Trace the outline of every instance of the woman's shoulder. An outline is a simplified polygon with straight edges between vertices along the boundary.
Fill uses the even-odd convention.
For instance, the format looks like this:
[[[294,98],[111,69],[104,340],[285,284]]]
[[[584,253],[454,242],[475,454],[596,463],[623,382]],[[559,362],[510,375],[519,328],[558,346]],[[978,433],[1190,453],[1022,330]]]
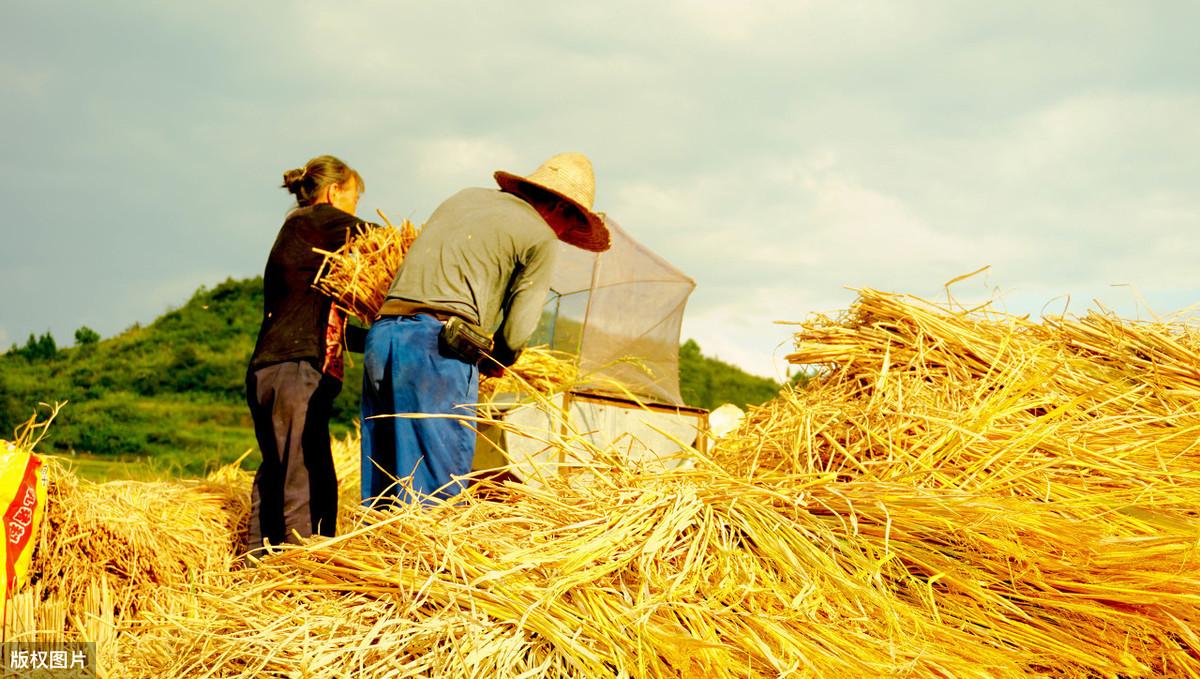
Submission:
[[[354,232],[358,224],[363,223],[354,216],[330,206],[321,204],[292,210],[285,219],[280,234],[280,240],[298,241],[308,247],[317,247],[323,249],[336,249]]]
[[[310,206],[310,218],[315,225],[322,226],[344,226],[348,224],[356,224],[362,222],[354,215],[343,211],[333,206],[326,203]]]

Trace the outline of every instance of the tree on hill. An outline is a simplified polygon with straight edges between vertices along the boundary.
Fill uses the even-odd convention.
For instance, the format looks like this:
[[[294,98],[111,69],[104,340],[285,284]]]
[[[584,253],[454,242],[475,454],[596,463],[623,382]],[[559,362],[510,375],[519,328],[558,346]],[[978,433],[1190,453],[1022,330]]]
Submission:
[[[76,330],[74,336],[78,346],[90,345],[98,342],[101,338],[98,332],[85,325]]]
[[[25,345],[19,348],[14,344],[8,353],[21,357],[28,361],[41,361],[54,358],[58,352],[56,343],[51,333],[48,331],[40,336],[36,336],[31,333]]]

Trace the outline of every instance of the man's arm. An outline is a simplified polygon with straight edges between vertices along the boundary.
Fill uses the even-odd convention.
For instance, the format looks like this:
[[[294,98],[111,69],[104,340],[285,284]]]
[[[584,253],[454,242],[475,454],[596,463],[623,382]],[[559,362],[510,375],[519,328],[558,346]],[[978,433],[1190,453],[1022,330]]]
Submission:
[[[541,317],[549,289],[554,262],[558,248],[557,241],[551,240],[542,243],[528,251],[519,274],[515,277],[507,294],[507,302],[502,323],[494,338],[495,346],[491,355],[502,365],[508,366],[514,363],[536,329]]]

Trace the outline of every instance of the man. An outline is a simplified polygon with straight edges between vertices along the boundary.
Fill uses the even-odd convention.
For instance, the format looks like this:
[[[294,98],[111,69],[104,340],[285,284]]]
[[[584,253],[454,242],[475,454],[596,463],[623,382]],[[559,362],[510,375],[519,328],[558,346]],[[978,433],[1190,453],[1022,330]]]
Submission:
[[[471,424],[455,418],[475,416],[479,372],[497,376],[517,359],[538,324],[547,295],[558,240],[598,253],[609,248],[609,234],[601,218],[593,212],[594,178],[590,161],[580,153],[563,153],[549,159],[527,177],[496,171],[499,189],[465,188],[436,208],[406,256],[366,342],[362,407],[362,496],[366,504],[378,497],[413,502],[453,496],[463,489],[461,477],[471,472],[476,436]],[[483,336],[493,331],[493,346],[480,357],[454,340],[454,331],[463,321]],[[415,412],[435,417],[377,417]]]

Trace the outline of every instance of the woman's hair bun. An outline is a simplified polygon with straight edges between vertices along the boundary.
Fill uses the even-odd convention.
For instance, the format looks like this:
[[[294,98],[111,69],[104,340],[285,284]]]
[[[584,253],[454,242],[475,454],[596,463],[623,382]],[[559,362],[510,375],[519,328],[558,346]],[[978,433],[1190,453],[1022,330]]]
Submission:
[[[283,183],[282,187],[287,189],[293,194],[297,193],[304,178],[306,173],[306,168],[297,168],[288,170],[283,173]]]

